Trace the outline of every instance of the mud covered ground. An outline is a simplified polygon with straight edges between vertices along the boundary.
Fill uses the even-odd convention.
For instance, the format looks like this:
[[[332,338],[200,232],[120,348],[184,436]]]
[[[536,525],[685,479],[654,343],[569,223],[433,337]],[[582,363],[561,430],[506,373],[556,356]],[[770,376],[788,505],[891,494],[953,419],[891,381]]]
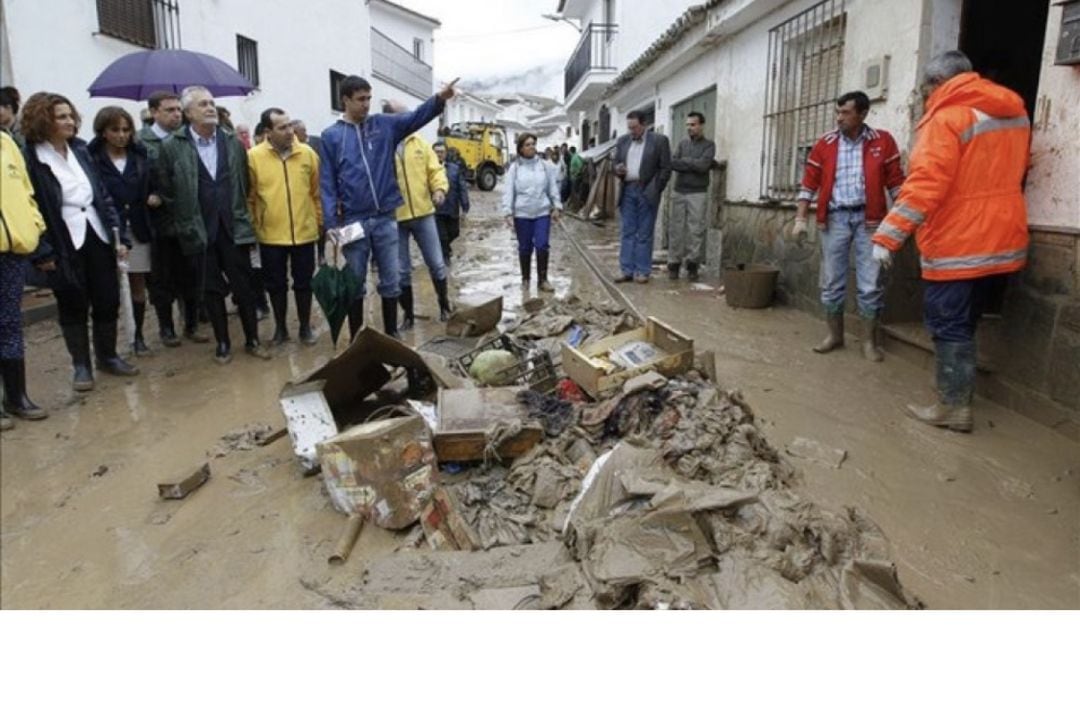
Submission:
[[[332,569],[325,563],[342,524],[316,478],[303,478],[286,438],[260,449],[248,434],[283,424],[276,398],[283,382],[328,360],[334,351],[320,323],[318,345],[287,344],[268,363],[238,355],[230,366],[217,367],[206,344],[165,350],[150,340],[156,356],[138,362],[144,373],[130,380],[101,376],[94,393],[73,397],[68,359],[55,323],[33,325],[27,332],[31,395],[52,414],[43,423],[20,423],[0,441],[0,603],[5,608],[239,608],[406,607],[504,607],[511,598],[485,599],[483,587],[532,589],[537,573],[565,564],[565,549],[557,542],[531,547],[501,547],[479,555],[433,555],[423,549],[394,552],[406,544],[401,535],[367,526],[346,565]],[[819,327],[811,317],[789,309],[738,312],[727,308],[717,291],[669,285],[661,274],[652,284],[625,290],[634,304],[695,338],[698,349],[715,349],[719,385],[741,390],[773,447],[783,451],[801,437],[815,446],[791,446],[790,461],[801,471],[794,490],[836,512],[853,505],[881,527],[907,590],[934,608],[1080,607],[1080,447],[1007,410],[980,400],[976,433],[968,437],[927,429],[903,418],[899,409],[908,397],[930,397],[929,374],[895,357],[870,365],[854,349],[821,358],[808,351]],[[521,306],[513,237],[495,216],[498,194],[478,194],[452,269],[454,294],[502,293],[508,320]],[[556,234],[552,266],[558,295],[604,296],[601,286],[564,238]],[[158,500],[155,486],[210,460],[212,480],[184,501]],[[420,318],[408,341],[418,344],[440,332],[429,282],[422,267],[415,272]],[[610,265],[615,254],[610,231],[569,223],[600,263]],[[463,579],[478,581],[471,596],[450,595]],[[847,452],[838,469],[827,461],[834,450]]]

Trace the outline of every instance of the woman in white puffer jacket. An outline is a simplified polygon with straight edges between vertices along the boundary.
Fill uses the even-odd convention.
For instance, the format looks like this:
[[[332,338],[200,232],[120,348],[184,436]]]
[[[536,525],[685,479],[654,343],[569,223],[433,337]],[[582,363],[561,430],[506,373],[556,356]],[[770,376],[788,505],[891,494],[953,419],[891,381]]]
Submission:
[[[522,133],[517,136],[517,158],[509,169],[505,183],[502,204],[502,212],[508,226],[514,229],[518,243],[523,288],[529,289],[532,252],[536,251],[538,286],[541,291],[555,291],[547,279],[548,272],[551,220],[558,220],[562,209],[558,181],[558,170],[556,165],[538,158],[536,148],[536,135],[529,133]]]

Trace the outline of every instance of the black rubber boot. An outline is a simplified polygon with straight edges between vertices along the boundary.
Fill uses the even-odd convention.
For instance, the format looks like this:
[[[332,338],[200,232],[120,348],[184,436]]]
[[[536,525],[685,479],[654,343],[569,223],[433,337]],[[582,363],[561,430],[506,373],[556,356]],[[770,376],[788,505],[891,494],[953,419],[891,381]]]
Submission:
[[[214,339],[217,344],[225,344],[231,346],[231,341],[230,337],[224,298],[219,295],[207,295],[204,307],[213,331]]]
[[[181,342],[175,331],[175,326],[173,316],[172,301],[165,303],[157,303],[154,305],[159,325],[159,336],[163,345],[171,348],[180,346]]]
[[[2,359],[0,365],[4,389],[3,407],[6,412],[20,418],[30,420],[41,420],[47,418],[47,413],[31,401],[26,392],[25,359]]]
[[[276,346],[282,345],[290,339],[287,329],[287,308],[288,296],[287,292],[281,292],[279,293],[271,293],[269,297],[275,323],[275,329],[271,343]]]
[[[549,250],[537,250],[537,267],[538,287],[540,291],[549,292],[555,291],[553,286],[548,281],[548,274],[549,254]]]
[[[362,329],[364,325],[364,299],[360,298],[351,303],[347,316],[350,335],[350,339],[355,337],[356,333]]]
[[[247,304],[238,306],[238,313],[245,339],[245,343],[250,344],[255,343],[259,343],[259,339],[257,306],[254,304]]]
[[[311,345],[317,342],[316,338],[313,334],[310,324],[310,320],[312,303],[312,292],[308,290],[294,291],[294,296],[296,304],[299,327],[299,337],[302,343],[306,345]]]
[[[118,328],[115,320],[104,322],[93,322],[93,334],[95,354],[98,369],[116,376],[128,377],[139,374],[139,368],[127,362],[118,355],[116,349],[116,344]]]
[[[667,269],[669,279],[673,280],[677,280],[679,276],[681,264],[679,263],[669,263]]]
[[[813,347],[814,352],[823,354],[844,346],[844,316],[842,312],[840,313],[826,313],[826,322],[829,332],[825,339],[818,345]]]
[[[696,282],[699,278],[699,271],[698,264],[694,262],[687,262],[687,278],[689,281]]]
[[[403,311],[403,319],[401,325],[401,331],[406,331],[412,329],[415,323],[414,305],[413,298],[413,291],[411,286],[402,286],[400,296],[398,300]]]
[[[439,314],[439,320],[442,322],[447,322],[452,311],[448,296],[448,283],[445,278],[441,280],[433,280],[434,285],[437,296],[440,313]]]
[[[879,323],[877,318],[869,318],[863,317],[864,332],[863,353],[865,358],[873,362],[881,362],[883,359],[883,354],[879,337]]]
[[[72,359],[74,373],[73,382],[73,389],[81,392],[93,390],[94,386],[94,377],[91,365],[89,332],[86,324],[80,325],[60,325],[67,348]]]
[[[143,326],[145,318],[146,306],[146,302],[132,302],[135,327],[135,333],[132,345],[132,351],[135,356],[148,356],[153,354],[146,344],[143,335]]]
[[[928,424],[959,432],[971,432],[973,428],[973,417],[971,405],[974,393],[976,372],[976,347],[974,341],[964,342],[935,342],[935,359],[939,401],[927,407],[908,404],[906,408],[908,415]]]
[[[400,338],[397,320],[398,299],[393,297],[382,297],[381,304],[384,327],[384,333],[388,336],[395,338]]]
[[[531,252],[527,253],[519,252],[519,262],[521,274],[522,284],[525,288],[529,286],[531,279]]]
[[[184,300],[185,322],[185,326],[184,330],[186,338],[195,343],[207,343],[211,339],[199,330],[200,318],[200,311],[198,302],[193,299]],[[202,310],[206,312],[207,320],[210,320],[209,308]],[[211,302],[213,298],[208,296],[207,300]]]

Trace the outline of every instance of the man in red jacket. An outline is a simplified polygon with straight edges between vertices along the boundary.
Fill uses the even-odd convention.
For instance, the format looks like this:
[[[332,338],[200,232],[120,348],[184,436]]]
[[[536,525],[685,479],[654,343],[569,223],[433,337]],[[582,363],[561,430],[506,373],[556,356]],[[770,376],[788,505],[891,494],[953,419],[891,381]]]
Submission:
[[[837,128],[820,137],[809,155],[798,197],[797,215],[791,234],[797,237],[806,235],[808,210],[811,200],[817,199],[816,220],[822,244],[821,294],[830,333],[813,351],[826,353],[844,345],[844,310],[850,250],[854,244],[858,309],[865,325],[864,354],[870,361],[881,361],[883,357],[878,344],[877,325],[883,306],[884,288],[880,280],[880,264],[873,259],[870,236],[887,213],[886,191],[894,199],[904,179],[897,143],[888,132],[865,125],[870,103],[866,93],[856,91],[842,95],[837,101],[836,116]]]

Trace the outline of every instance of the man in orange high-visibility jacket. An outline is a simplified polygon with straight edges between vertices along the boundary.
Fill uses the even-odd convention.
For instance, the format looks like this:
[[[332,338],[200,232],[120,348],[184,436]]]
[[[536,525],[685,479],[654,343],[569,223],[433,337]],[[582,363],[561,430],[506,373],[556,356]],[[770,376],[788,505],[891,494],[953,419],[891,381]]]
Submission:
[[[924,71],[923,94],[926,98],[926,113],[920,122],[906,180],[896,202],[873,236],[875,258],[886,267],[908,237],[915,233],[925,286],[924,319],[935,344],[939,402],[929,407],[906,406],[909,415],[929,424],[964,432],[972,430],[971,403],[974,389],[976,357],[975,326],[990,296],[1001,289],[1007,276],[1024,268],[1029,241],[1022,183],[1029,159],[1030,125],[1023,100],[1015,92],[974,74],[970,61],[961,52],[949,51],[931,60]]]

